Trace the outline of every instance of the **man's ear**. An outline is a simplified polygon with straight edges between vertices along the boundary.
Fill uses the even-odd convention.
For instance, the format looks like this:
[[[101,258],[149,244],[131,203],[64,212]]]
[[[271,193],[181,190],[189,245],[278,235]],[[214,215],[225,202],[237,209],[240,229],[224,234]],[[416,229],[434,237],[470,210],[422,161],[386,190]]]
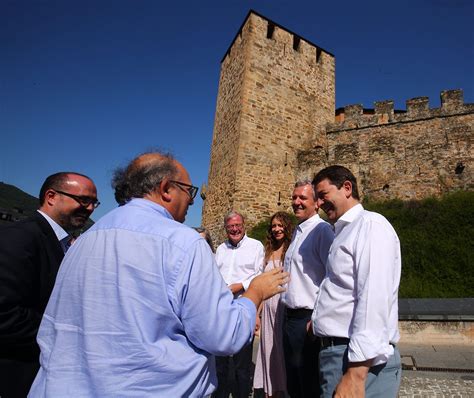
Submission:
[[[346,180],[343,184],[342,188],[344,189],[345,194],[346,198],[348,198],[352,196],[352,183],[350,181]]]
[[[160,183],[158,188],[160,196],[164,202],[170,202],[172,198],[170,193],[171,187],[172,184],[168,178],[164,178]]]
[[[54,205],[57,198],[57,191],[56,193],[53,189],[49,189],[45,192],[44,201],[47,205],[52,206]]]

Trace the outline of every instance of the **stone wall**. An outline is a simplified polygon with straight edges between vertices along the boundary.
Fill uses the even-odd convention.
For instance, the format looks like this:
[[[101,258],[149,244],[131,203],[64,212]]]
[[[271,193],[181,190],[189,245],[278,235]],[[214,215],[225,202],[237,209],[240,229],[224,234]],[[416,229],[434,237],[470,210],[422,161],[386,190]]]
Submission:
[[[379,200],[397,198],[404,199],[418,199],[428,196],[436,196],[454,190],[472,190],[474,186],[472,143],[473,145],[474,104],[464,104],[461,89],[441,92],[441,108],[429,109],[428,98],[422,97],[408,100],[406,113],[394,113],[393,101],[376,102],[374,116],[369,117],[362,114],[362,105],[353,105],[344,108],[344,122],[328,124],[327,129],[325,151],[314,149],[299,152],[298,174],[313,174],[323,167],[330,164],[341,164],[352,170],[358,179],[363,197]]]
[[[216,238],[222,229],[224,214],[232,208],[235,189],[236,173],[236,165],[239,161],[238,156],[239,138],[242,112],[241,107],[243,100],[243,76],[245,72],[247,34],[247,30],[238,34],[229,52],[222,61],[214,126],[210,166],[203,210],[202,225],[210,230],[214,243],[217,243]]]
[[[210,229],[213,239],[218,243],[224,239],[222,215],[231,208],[245,213],[249,227],[279,210],[289,210],[291,192],[295,181],[297,165],[297,151],[307,142],[324,142],[324,125],[334,120],[335,105],[334,80],[334,57],[321,49],[251,11],[222,62],[209,176],[203,213],[203,225]]]
[[[474,187],[472,144],[473,140],[474,104],[464,104],[461,89],[441,92],[441,108],[430,109],[427,97],[414,98],[406,102],[406,111],[394,109],[393,100],[377,102],[374,109],[365,109],[360,105],[351,105],[335,113],[335,60],[333,55],[251,10],[222,61],[213,137],[210,168],[203,210],[202,225],[209,229],[216,244],[224,240],[223,215],[232,208],[247,216],[247,226],[250,227],[279,210],[291,211],[290,202],[291,194],[295,180],[312,176],[323,167],[332,164],[341,164],[352,170],[358,179],[362,196],[378,200],[395,198],[416,199],[460,189],[471,191]]]
[[[400,343],[421,344],[429,345],[433,344],[448,345],[470,345],[474,344],[474,323],[471,321],[399,321]]]

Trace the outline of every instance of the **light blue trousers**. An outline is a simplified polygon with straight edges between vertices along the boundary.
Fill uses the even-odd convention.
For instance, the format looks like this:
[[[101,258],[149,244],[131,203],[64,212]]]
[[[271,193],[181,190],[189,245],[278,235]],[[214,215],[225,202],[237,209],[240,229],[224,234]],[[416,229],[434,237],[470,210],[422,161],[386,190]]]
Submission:
[[[385,364],[375,366],[370,368],[366,382],[366,398],[377,398],[381,397],[388,398],[396,398],[398,393],[401,379],[401,362],[399,350],[395,346],[394,353]],[[347,345],[337,345],[321,349],[319,357],[320,361],[320,374],[321,398],[332,398],[335,389],[347,367]]]

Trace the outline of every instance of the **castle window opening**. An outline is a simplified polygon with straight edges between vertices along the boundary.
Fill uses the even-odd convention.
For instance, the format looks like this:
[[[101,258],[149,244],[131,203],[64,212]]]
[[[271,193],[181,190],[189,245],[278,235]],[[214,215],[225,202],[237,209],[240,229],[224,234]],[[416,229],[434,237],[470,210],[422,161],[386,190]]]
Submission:
[[[462,174],[464,170],[465,167],[463,163],[462,162],[458,162],[455,169],[455,174],[458,175]]]
[[[320,61],[321,56],[322,52],[322,50],[321,49],[317,47],[316,50],[316,62],[319,63]]]
[[[275,30],[275,25],[273,23],[269,22],[268,21],[267,28],[267,36],[266,34],[267,39],[271,39],[273,38],[274,28]]]
[[[299,37],[295,35],[293,37],[293,48],[296,52],[297,51],[299,50],[300,42],[300,37]]]

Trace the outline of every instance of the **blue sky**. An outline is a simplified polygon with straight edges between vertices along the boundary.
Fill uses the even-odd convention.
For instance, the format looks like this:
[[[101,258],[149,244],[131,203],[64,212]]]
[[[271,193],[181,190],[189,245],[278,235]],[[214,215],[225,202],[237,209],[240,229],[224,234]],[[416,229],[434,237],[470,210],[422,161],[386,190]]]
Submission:
[[[169,149],[189,170],[194,184],[199,186],[207,180],[213,124],[221,59],[248,12],[251,8],[334,54],[336,58],[336,107],[359,103],[370,109],[377,100],[394,99],[396,108],[405,109],[405,100],[419,96],[430,96],[430,107],[438,107],[440,90],[462,88],[466,102],[474,102],[474,35],[472,27],[474,4],[471,0],[418,0],[390,2],[241,0],[202,1],[142,1],[0,0],[0,132],[1,136],[0,181],[15,185],[36,197],[45,176],[61,170],[73,170],[89,175],[96,183],[102,204],[92,216],[96,220],[115,206],[110,181],[113,169],[124,164],[137,154],[151,148]],[[202,201],[199,197],[188,213],[187,225],[200,225]]]

